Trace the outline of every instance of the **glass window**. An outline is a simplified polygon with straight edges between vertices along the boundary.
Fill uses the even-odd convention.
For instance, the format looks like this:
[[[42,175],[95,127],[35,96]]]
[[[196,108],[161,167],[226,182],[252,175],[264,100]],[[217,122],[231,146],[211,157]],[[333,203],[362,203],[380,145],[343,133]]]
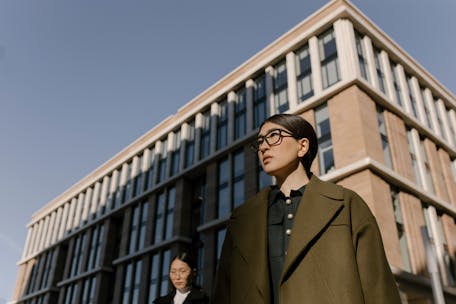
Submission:
[[[412,272],[411,267],[410,256],[408,247],[407,242],[407,234],[406,232],[402,214],[400,200],[399,202],[399,197],[397,189],[391,187],[391,198],[392,198],[394,214],[399,241],[402,259],[405,271]]]
[[[257,166],[258,186],[258,190],[263,188],[272,184],[272,177],[265,172],[260,162],[257,157]]]
[[[202,233],[200,244],[198,248],[197,261],[197,271],[196,284],[199,286],[203,286],[203,282],[204,274],[203,272],[204,268],[204,237]]]
[[[133,269],[133,265],[132,263],[128,263],[126,269],[126,271],[124,277],[123,293],[123,297],[122,304],[128,304],[130,303],[131,285],[131,281]]]
[[[230,206],[229,183],[230,174],[229,169],[229,159],[225,157],[218,165],[218,218],[222,218],[228,215],[231,210]]]
[[[328,108],[326,103],[315,109],[315,119],[317,127],[316,130],[318,140],[319,148],[318,156],[319,160],[320,174],[325,174],[331,171],[335,168],[334,162],[333,147],[331,135],[330,123],[328,109]]]
[[[256,79],[253,91],[254,116],[254,127],[257,128],[266,118],[267,114],[266,91],[265,81],[265,77],[266,76],[262,75]]]
[[[420,147],[421,153],[423,157],[425,172],[426,175],[425,176],[426,184],[428,185],[429,189],[426,189],[434,193],[435,193],[435,189],[433,181],[431,174],[431,171],[429,161],[424,146],[424,141],[422,140],[420,140]]]
[[[185,166],[186,168],[192,165],[194,161],[195,140],[195,123],[196,122],[192,121],[188,124],[188,129],[187,138],[185,142]]]
[[[140,210],[140,206],[138,205],[133,208],[133,211],[131,221],[130,231],[129,248],[128,253],[130,254],[136,250],[137,240],[137,236],[139,225]]]
[[[192,232],[196,233],[198,226],[202,225],[205,221],[205,217],[206,195],[206,180],[204,176],[196,179],[195,178],[194,187],[192,213],[193,214],[192,221]]]
[[[413,142],[413,137],[411,129],[408,129],[407,132],[407,138],[409,149],[410,156],[412,161],[412,165],[415,177],[415,180],[417,184],[421,187],[423,186],[419,172],[418,165],[417,161],[415,148]]]
[[[388,137],[385,125],[384,116],[384,112],[383,108],[379,105],[378,104],[376,105],[377,111],[377,120],[380,133],[381,140],[383,153],[384,157],[385,163],[389,168],[392,168],[391,151],[390,153],[389,142]]]
[[[164,139],[162,142],[161,147],[160,156],[158,164],[158,178],[157,183],[159,183],[165,180],[167,174],[166,170],[166,166],[168,150],[168,143],[167,139]]]
[[[244,156],[243,149],[233,154],[233,163],[234,161],[233,168],[233,201],[234,207],[238,206],[244,202],[244,167],[245,169],[244,162]]]
[[[43,289],[49,287],[49,278],[51,270],[51,265],[54,254],[54,250],[50,249],[52,250],[48,251],[45,255],[46,255],[44,270],[43,276],[41,281],[41,285],[40,289]]]
[[[332,28],[324,33],[319,37],[319,50],[321,69],[323,85],[324,89],[334,84],[340,80],[338,58],[335,36]]]
[[[98,226],[95,226],[92,228],[90,240],[89,256],[89,260],[87,266],[87,270],[91,270],[94,267],[95,253],[97,247],[98,237]]]
[[[165,239],[170,239],[173,235],[173,220],[174,216],[175,196],[176,192],[174,187],[173,187],[168,190],[168,196],[166,214]]]
[[[237,99],[235,103],[235,109],[234,134],[234,140],[238,139],[242,137],[246,134],[246,90],[243,88],[236,92]]]
[[[442,240],[443,250],[443,262],[445,269],[446,273],[444,274],[447,280],[446,280],[448,285],[450,286],[454,286],[455,284],[456,278],[455,267],[454,262],[449,250],[447,237],[443,225],[442,217],[443,215],[440,211],[437,216],[437,233],[439,234],[439,238]]]
[[[401,87],[399,82],[398,67],[398,66],[391,62],[392,76],[396,99],[397,102],[400,107],[403,107],[403,103],[402,96]]]
[[[159,266],[159,254],[154,254],[152,257],[150,273],[149,290],[149,302],[147,303],[151,303],[157,296],[158,284],[158,280],[160,271]]]
[[[154,242],[157,243],[163,240],[164,221],[165,205],[166,196],[164,191],[159,194],[158,195],[156,203],[155,227],[155,235]]]
[[[135,272],[133,285],[132,292],[132,299],[131,303],[139,303],[139,296],[141,277],[142,261],[140,260],[139,259],[136,263],[135,268]]]
[[[161,278],[160,289],[160,296],[166,295],[168,292],[169,272],[169,268],[171,260],[171,252],[170,250],[166,250],[163,254],[163,261],[162,265],[163,265]]]
[[[224,229],[220,229],[217,233],[217,266],[220,258],[220,257],[226,233],[226,228],[222,228]]]
[[[201,139],[200,146],[200,159],[204,159],[206,157],[210,154],[210,122],[211,118],[209,109],[202,114]]]
[[[181,137],[181,133],[179,129],[178,131],[176,131],[174,135],[173,146],[173,150],[171,160],[171,175],[175,175],[179,172],[180,162],[180,157]]]
[[[297,84],[298,102],[301,102],[313,96],[314,95],[312,79],[312,75],[310,55],[309,49],[308,45],[306,45],[300,49],[296,53],[296,68]]]
[[[102,249],[104,234],[104,226],[100,224],[99,228],[97,242],[95,252],[95,258],[91,267],[92,269],[101,265],[100,262],[101,249]]]
[[[217,149],[220,149],[226,146],[228,142],[228,104],[226,100],[224,101],[219,103],[219,111],[217,119]]]
[[[374,58],[376,70],[377,77],[380,90],[384,93],[386,93],[385,76],[385,75],[381,59],[381,50],[376,47],[374,47]]]
[[[85,245],[86,240],[85,233],[81,235],[77,236],[75,240],[75,244],[72,257],[72,262],[70,274],[70,277],[78,275],[81,271],[83,255],[84,255]]]
[[[96,281],[96,277],[87,277],[83,282],[83,286],[82,299],[81,303],[83,304],[87,304],[94,303],[93,300],[95,288]]]
[[[357,52],[359,65],[360,70],[362,78],[363,78],[368,81],[369,81],[367,64],[366,56],[366,52],[364,48],[363,41],[363,37],[359,32],[355,31],[355,39]]]
[[[277,64],[274,68],[273,82],[274,88],[274,95],[275,107],[276,113],[283,113],[289,109],[288,94],[288,87],[287,74],[286,61],[284,60]]]
[[[137,248],[141,249],[145,247],[145,241],[147,222],[148,216],[148,212],[149,202],[145,201],[140,205],[142,206],[141,215],[141,219],[139,228],[139,232]]]

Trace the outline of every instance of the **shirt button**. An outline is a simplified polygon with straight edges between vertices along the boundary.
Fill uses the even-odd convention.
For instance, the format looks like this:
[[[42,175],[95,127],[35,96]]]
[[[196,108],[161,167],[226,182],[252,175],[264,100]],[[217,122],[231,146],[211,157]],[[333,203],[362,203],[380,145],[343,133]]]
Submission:
[[[291,199],[289,198],[288,197],[285,201],[286,204],[289,205],[291,204]]]
[[[287,235],[291,235],[291,229],[287,229],[286,232]]]
[[[293,216],[294,217],[292,213],[289,213],[287,216],[287,218],[291,220],[292,218],[293,220]]]

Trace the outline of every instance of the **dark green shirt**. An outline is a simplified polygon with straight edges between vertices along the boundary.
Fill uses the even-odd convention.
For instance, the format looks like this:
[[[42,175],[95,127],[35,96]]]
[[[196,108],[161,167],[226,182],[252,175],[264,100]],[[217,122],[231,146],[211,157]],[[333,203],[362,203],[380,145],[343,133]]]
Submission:
[[[305,189],[305,185],[297,190],[292,190],[290,193],[290,197],[286,197],[279,189],[277,186],[273,186],[268,198],[268,217],[267,221],[268,227],[268,252],[270,276],[271,287],[273,303],[278,304],[278,292],[280,284],[280,280],[289,239],[292,233],[292,228],[296,212]]]

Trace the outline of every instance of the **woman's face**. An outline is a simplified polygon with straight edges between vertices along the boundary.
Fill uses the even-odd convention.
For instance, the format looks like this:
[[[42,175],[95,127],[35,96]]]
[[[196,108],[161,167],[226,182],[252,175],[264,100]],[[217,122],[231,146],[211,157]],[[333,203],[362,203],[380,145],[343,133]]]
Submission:
[[[174,287],[181,292],[187,292],[191,286],[192,280],[192,270],[188,264],[178,259],[172,261],[170,268],[170,275],[171,281]]]
[[[270,175],[277,177],[285,177],[297,168],[300,163],[300,158],[304,156],[308,148],[308,140],[306,139],[298,140],[291,136],[291,132],[280,125],[270,122],[266,122],[261,128],[258,135],[258,138],[262,138],[262,136],[266,136],[271,143],[280,138],[275,144],[270,145],[264,139],[258,150],[258,156],[265,172]]]

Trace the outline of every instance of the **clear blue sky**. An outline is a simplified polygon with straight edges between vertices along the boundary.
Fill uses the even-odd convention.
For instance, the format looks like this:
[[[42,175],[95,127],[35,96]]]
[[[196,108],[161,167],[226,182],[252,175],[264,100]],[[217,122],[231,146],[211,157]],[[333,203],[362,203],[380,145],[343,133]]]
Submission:
[[[76,1],[60,0],[0,0],[0,298],[10,299],[15,284],[17,267],[26,235],[26,225],[35,211],[89,173],[166,117],[319,8],[328,1],[285,0],[281,1],[261,0],[239,0],[223,1],[201,0],[184,1],[170,0],[162,1],[140,0],[135,1],[81,0]],[[396,0],[372,1],[353,0],[355,4],[371,19],[452,92],[456,92],[455,28],[456,0]]]

